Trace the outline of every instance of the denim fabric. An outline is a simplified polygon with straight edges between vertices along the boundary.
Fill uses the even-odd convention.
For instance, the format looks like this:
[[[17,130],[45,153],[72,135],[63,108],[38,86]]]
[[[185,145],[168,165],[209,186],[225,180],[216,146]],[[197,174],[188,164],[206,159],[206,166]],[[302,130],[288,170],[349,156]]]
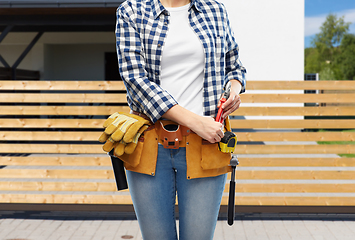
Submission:
[[[159,239],[168,240],[178,240],[177,235],[175,216],[175,206],[176,192],[178,197],[179,213],[179,240],[208,240],[213,238],[222,195],[226,179],[226,174],[215,177],[203,178],[188,180],[186,176],[186,149],[182,148],[175,150],[166,149],[161,145],[159,145],[156,172],[156,176],[151,176],[134,172],[127,171],[127,175],[129,188],[142,234],[144,240],[155,240]]]

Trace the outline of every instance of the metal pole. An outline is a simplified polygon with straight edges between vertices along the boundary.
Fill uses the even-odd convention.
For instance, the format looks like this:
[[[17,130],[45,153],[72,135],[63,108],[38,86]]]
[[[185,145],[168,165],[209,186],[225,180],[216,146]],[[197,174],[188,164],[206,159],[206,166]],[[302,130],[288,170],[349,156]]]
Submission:
[[[228,206],[228,220],[227,218],[228,225],[232,226],[234,222],[235,212],[235,189],[236,181],[235,183],[236,171],[236,167],[239,163],[238,159],[236,155],[233,155],[231,160],[230,162],[231,168],[232,166],[232,171],[230,183],[229,197]]]
[[[1,43],[3,39],[4,39],[14,26],[12,25],[8,25],[1,34],[0,37],[0,43]]]
[[[16,81],[16,70],[18,66],[26,56],[33,47],[43,34],[45,32],[39,32],[31,42],[20,56],[16,61],[12,67],[13,71],[12,77],[14,81],[15,79]]]
[[[13,27],[13,25],[8,25],[0,35],[0,44],[2,41],[7,35],[11,30]],[[0,62],[5,66],[3,67],[10,68],[10,66],[6,61],[1,55],[0,53]]]

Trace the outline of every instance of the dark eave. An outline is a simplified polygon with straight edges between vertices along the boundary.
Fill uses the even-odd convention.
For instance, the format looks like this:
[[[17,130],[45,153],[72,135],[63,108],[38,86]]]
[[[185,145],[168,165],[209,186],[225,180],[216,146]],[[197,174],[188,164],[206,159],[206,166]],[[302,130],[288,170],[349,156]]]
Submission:
[[[15,1],[0,1],[0,32],[4,31],[6,27],[11,26],[11,32],[73,32],[71,31],[79,32],[110,32],[114,31],[115,21],[115,14],[117,7],[124,1],[107,1],[51,1]]]
[[[121,3],[124,1],[110,0],[73,0],[75,1],[69,0],[39,0],[35,1],[31,0],[10,0],[6,1],[0,0],[0,8],[85,8],[92,7],[99,8],[112,7],[116,7]]]

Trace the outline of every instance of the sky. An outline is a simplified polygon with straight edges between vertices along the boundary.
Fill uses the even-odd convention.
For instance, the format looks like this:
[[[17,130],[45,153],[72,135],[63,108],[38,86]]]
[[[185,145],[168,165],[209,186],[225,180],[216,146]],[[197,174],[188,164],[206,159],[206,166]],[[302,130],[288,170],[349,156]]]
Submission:
[[[345,19],[345,22],[352,22],[349,29],[349,33],[355,34],[355,0],[305,0],[305,48],[310,47],[312,39],[316,34],[320,32],[320,27],[326,19],[326,17],[329,13],[336,14],[338,18],[344,15]]]

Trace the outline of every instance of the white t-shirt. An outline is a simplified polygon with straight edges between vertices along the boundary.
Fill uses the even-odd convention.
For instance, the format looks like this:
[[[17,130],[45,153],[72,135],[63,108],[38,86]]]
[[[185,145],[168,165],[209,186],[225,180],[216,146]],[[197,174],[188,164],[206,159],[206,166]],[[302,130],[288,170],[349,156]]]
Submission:
[[[184,6],[175,8],[166,8],[170,14],[170,22],[162,53],[161,74],[161,87],[170,93],[178,103],[181,106],[203,117],[203,86],[205,58],[203,46],[197,35],[190,26],[188,15],[188,11],[190,4]]]

